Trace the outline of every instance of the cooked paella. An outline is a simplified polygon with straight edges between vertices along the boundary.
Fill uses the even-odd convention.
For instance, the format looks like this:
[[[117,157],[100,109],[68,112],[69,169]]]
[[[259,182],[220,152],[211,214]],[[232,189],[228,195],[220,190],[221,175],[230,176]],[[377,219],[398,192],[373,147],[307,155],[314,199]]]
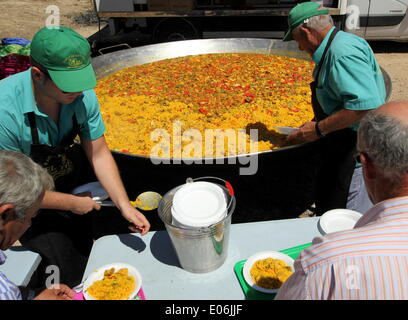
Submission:
[[[250,274],[254,282],[259,286],[266,289],[279,289],[286,280],[291,276],[293,272],[290,266],[289,266],[282,260],[271,258],[267,258],[265,259],[261,259],[256,261],[250,270]]]
[[[104,273],[103,279],[95,281],[87,290],[88,294],[97,300],[123,300],[127,299],[134,290],[136,286],[135,277],[129,274],[127,268],[122,268],[115,272],[115,268],[108,269]]]
[[[146,156],[195,158],[216,157],[250,153],[250,151],[262,151],[280,148],[285,145],[285,138],[273,128],[280,126],[296,127],[313,118],[309,84],[312,80],[311,75],[314,66],[312,62],[294,58],[274,55],[246,53],[228,53],[226,54],[205,54],[169,59],[123,69],[99,80],[96,90],[106,128],[106,139],[111,150]],[[251,131],[257,134],[251,136]]]

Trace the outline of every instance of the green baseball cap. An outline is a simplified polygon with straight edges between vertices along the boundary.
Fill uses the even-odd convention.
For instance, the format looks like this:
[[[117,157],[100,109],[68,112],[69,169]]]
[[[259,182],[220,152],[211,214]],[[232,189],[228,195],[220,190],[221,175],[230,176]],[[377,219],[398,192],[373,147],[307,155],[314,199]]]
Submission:
[[[305,22],[303,21],[314,16],[329,14],[329,9],[320,9],[319,11],[320,4],[315,2],[306,2],[296,5],[289,13],[288,20],[288,24],[289,28],[282,41],[288,41],[293,40],[292,35],[292,31],[299,26]]]
[[[60,26],[56,28],[51,28],[45,27],[39,30],[34,36],[31,43],[31,56],[34,60],[45,68],[58,88],[66,92],[79,92],[96,87],[96,77],[91,62],[91,54],[89,42],[82,36],[68,27]]]

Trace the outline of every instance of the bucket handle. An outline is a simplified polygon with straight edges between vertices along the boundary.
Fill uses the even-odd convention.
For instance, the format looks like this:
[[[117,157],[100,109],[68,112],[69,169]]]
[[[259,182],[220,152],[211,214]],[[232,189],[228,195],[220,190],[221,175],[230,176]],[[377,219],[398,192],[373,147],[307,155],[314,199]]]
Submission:
[[[209,179],[213,179],[218,180],[223,182],[225,186],[228,190],[231,197],[231,199],[227,207],[227,209],[228,211],[232,203],[232,201],[235,196],[234,190],[230,182],[218,177],[208,176],[206,177],[194,178],[187,178],[187,183],[190,183],[195,181]]]

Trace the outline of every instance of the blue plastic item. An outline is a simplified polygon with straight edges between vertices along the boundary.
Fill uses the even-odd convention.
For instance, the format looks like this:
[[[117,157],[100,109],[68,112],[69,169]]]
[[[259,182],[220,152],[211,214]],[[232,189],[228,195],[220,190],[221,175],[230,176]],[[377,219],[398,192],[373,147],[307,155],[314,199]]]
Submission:
[[[15,44],[23,46],[23,47],[30,43],[30,41],[24,38],[3,38],[2,41],[2,45],[8,45]]]

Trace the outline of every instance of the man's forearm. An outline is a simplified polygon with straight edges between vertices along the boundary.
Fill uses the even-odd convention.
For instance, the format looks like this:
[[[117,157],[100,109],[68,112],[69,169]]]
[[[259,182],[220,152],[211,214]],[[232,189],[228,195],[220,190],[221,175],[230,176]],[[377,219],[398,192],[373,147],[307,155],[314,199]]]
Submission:
[[[106,144],[105,140],[103,137],[93,141],[84,141],[83,143],[85,152],[87,153],[88,158],[92,164],[96,176],[99,181],[107,192],[114,203],[120,208],[124,205],[129,205],[129,199],[123,184],[115,161],[109,149]]]
[[[319,127],[322,133],[326,134],[343,129],[347,128],[359,122],[370,110],[355,111],[351,110],[343,109],[336,113],[319,122]]]
[[[41,209],[53,209],[58,210],[71,211],[77,198],[77,197],[74,196],[70,194],[63,193],[52,191],[46,191],[43,199],[41,203]]]
[[[95,173],[99,181],[105,189],[114,203],[120,208],[121,204],[130,202],[124,187],[116,164],[109,150],[108,151],[96,158],[93,162]]]

